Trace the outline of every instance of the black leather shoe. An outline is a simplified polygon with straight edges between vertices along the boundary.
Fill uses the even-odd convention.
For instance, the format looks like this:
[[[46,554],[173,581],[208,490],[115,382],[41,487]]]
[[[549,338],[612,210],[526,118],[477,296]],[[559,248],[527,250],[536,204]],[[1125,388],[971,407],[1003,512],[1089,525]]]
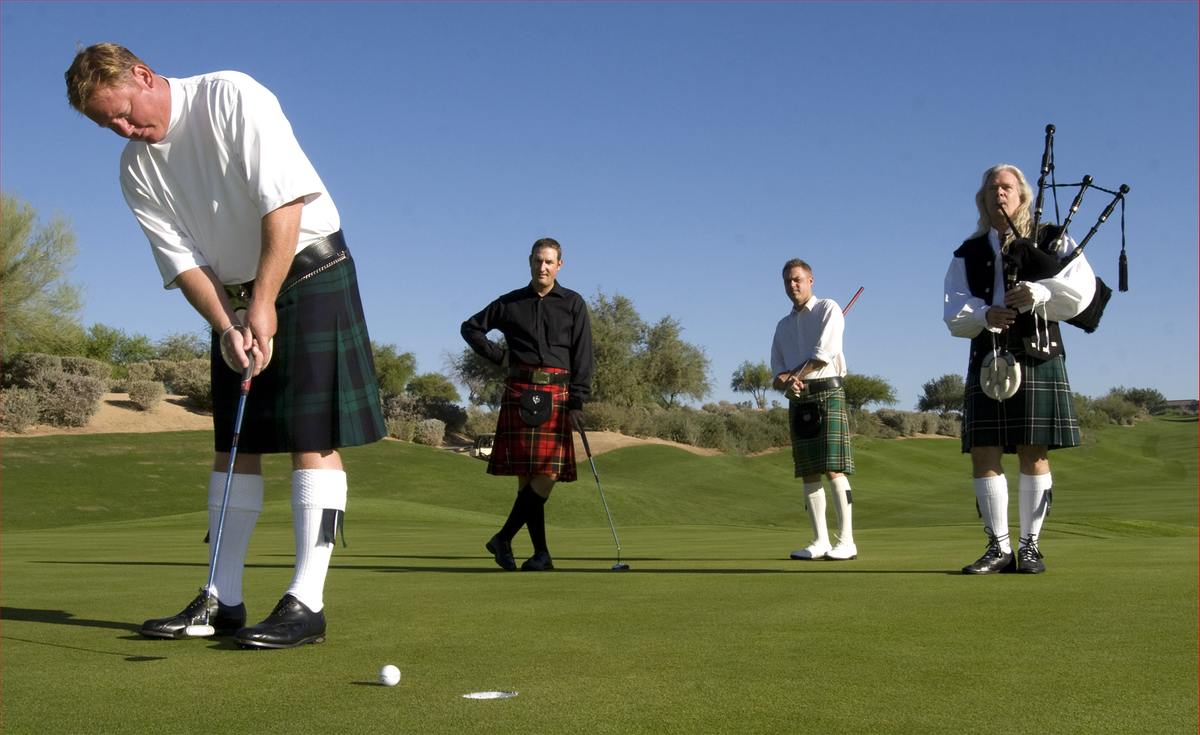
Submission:
[[[1021,546],[1017,554],[1017,573],[1039,574],[1044,572],[1046,568],[1042,560],[1042,555],[1034,543]]]
[[[147,637],[169,639],[184,638],[183,632],[188,626],[203,624],[207,595],[202,588],[200,593],[183,611],[172,617],[148,620],[143,623],[140,633]],[[246,611],[244,603],[233,606],[226,606],[213,597],[208,608],[208,624],[212,626],[216,636],[231,636],[246,624]]]
[[[498,535],[494,535],[485,545],[486,550],[490,553],[494,555],[495,561],[500,567],[508,571],[515,571],[517,569],[510,542],[503,539]]]
[[[554,569],[551,557],[547,550],[537,552],[529,559],[523,563],[521,569],[524,571],[546,571]]]
[[[1014,556],[1011,552],[1006,553],[1001,550],[998,544],[992,543],[988,548],[984,555],[978,560],[972,564],[962,568],[963,574],[974,574],[981,575],[997,573],[1003,571],[1012,564]]]
[[[314,612],[291,595],[285,595],[266,619],[256,625],[243,628],[236,633],[236,640],[241,646],[249,648],[290,648],[312,643],[319,643],[325,640],[326,622],[323,612]]]

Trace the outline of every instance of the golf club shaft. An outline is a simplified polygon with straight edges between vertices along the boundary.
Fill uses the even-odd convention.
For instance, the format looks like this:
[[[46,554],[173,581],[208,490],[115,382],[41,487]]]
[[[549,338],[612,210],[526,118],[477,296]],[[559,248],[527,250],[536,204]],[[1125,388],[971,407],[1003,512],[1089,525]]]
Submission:
[[[224,491],[210,563],[210,570],[205,590],[207,595],[205,609],[205,622],[208,623],[208,602],[211,598],[216,564],[218,559],[223,528],[233,475],[239,437],[246,402],[255,366],[253,354],[248,354],[249,360],[249,365],[242,374],[239,400],[236,415],[230,451],[230,457]]]
[[[594,462],[585,430],[580,427],[580,433],[597,485],[598,489],[614,539],[616,545],[618,556],[617,560],[620,564],[620,546],[618,537],[606,501]]]

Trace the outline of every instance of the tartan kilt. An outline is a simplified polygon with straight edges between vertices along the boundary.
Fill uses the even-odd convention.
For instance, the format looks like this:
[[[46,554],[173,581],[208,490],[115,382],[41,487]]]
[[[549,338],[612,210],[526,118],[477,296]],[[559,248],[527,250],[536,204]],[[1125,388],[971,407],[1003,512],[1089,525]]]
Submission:
[[[371,347],[361,303],[354,262],[347,253],[345,259],[305,277],[288,277],[276,301],[277,323],[273,354],[269,367],[253,379],[247,400],[238,446],[239,451],[256,454],[322,451],[371,443],[386,435]],[[218,333],[212,332],[211,366],[215,447],[218,452],[230,451],[241,375],[229,368],[221,357]]]
[[[494,443],[487,470],[489,474],[504,476],[526,476],[558,474],[558,482],[574,482],[577,478],[572,432],[568,417],[568,386],[558,384],[540,385],[519,381],[511,377],[507,379],[498,419]],[[527,425],[519,415],[521,393],[529,389],[551,392],[553,399],[553,409],[549,420],[536,427]],[[538,369],[554,372],[567,372],[560,369],[542,367]]]
[[[837,387],[791,401],[789,407],[789,432],[791,436],[793,460],[795,467],[795,478],[832,471],[850,475],[854,474],[854,468],[846,409],[844,387]],[[822,431],[815,437],[808,439],[798,437],[794,428],[794,419],[801,406],[807,407],[815,404],[822,415]]]
[[[1059,356],[1043,362],[1019,353],[1016,358],[1021,366],[1021,384],[1014,396],[1004,401],[997,401],[983,394],[978,371],[967,374],[962,441],[962,451],[967,454],[972,447],[1002,446],[1005,453],[1014,454],[1018,445],[1044,445],[1051,449],[1080,446],[1081,440],[1079,426],[1063,357]]]

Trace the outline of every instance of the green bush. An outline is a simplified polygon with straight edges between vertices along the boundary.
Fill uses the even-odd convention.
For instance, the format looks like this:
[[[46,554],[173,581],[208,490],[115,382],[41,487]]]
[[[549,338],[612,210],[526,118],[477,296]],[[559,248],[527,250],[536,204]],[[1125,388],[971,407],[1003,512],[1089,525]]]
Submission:
[[[5,430],[20,433],[37,424],[39,420],[40,412],[38,397],[35,391],[27,388],[14,387],[3,389],[0,393],[0,424]]]
[[[467,423],[467,411],[443,398],[435,398],[421,397],[410,394],[388,395],[382,402],[382,409],[385,420],[395,418],[416,422],[427,419],[435,419],[443,422],[446,431],[453,433],[461,432]]]
[[[68,357],[61,357],[63,371],[70,374],[85,375],[107,382],[112,375],[112,366],[102,361],[83,357]]]
[[[393,417],[385,420],[388,436],[406,442],[413,442],[417,428],[417,422],[405,419]]]
[[[961,417],[956,413],[950,412],[945,415],[940,417],[938,421],[935,433],[940,435],[957,438],[961,438],[962,434],[962,422]]]
[[[164,383],[164,385],[169,393],[173,395],[184,395],[175,384],[175,380],[179,372],[180,367],[183,363],[166,360],[152,360],[147,363],[152,369],[152,374],[148,379],[156,380]]]
[[[102,397],[108,390],[105,382],[93,377],[60,372],[40,377],[33,389],[37,392],[42,421],[52,425],[62,427],[75,427],[84,426],[99,409]]]
[[[921,415],[913,412],[892,410],[893,409],[879,409],[875,414],[885,427],[892,428],[899,436],[913,436],[922,432],[924,421]]]
[[[585,421],[588,429],[598,431],[619,432],[626,418],[627,408],[606,402],[592,402],[585,405]]]
[[[790,438],[788,426],[788,408],[773,408],[766,410],[744,410],[729,414],[726,418],[726,441],[724,449],[746,453],[758,453],[774,447],[790,446]]]
[[[126,386],[126,391],[133,402],[143,411],[150,411],[156,408],[165,395],[165,389],[162,382],[148,380],[129,381]]]
[[[1119,425],[1132,425],[1137,418],[1143,414],[1144,409],[1127,400],[1117,393],[1116,388],[1107,395],[1094,401],[1093,406],[1096,412],[1105,414],[1111,423],[1115,423]]]
[[[58,356],[39,353],[19,353],[6,363],[4,367],[3,386],[32,387],[40,378],[53,374],[63,372],[62,358]]]
[[[176,363],[174,372],[171,379],[172,392],[177,395],[186,396],[198,408],[202,410],[211,410],[212,406],[211,375],[210,361],[205,359],[196,359],[183,363]]]
[[[417,422],[416,427],[416,433],[413,439],[415,443],[431,446],[439,446],[444,439],[446,426],[445,422],[438,419],[428,418]]]
[[[138,381],[150,381],[157,380],[160,382],[165,382],[156,377],[154,366],[150,363],[146,362],[136,363],[127,366],[127,383]]]
[[[473,440],[483,434],[495,432],[499,413],[495,410],[488,410],[478,407],[472,407],[467,410],[467,419],[462,432],[469,438]]]

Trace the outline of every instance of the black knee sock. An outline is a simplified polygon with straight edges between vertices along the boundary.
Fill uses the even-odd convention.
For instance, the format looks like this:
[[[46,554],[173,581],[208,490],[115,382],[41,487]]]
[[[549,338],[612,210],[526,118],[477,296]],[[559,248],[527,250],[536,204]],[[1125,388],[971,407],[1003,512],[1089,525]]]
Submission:
[[[549,498],[543,498],[529,489],[528,493],[532,496],[530,509],[526,518],[526,524],[535,553],[544,551],[548,553],[545,530],[545,519],[544,506]]]
[[[509,516],[504,525],[497,535],[510,543],[520,529],[526,524],[532,505],[529,496],[537,497],[529,485],[519,491]]]

